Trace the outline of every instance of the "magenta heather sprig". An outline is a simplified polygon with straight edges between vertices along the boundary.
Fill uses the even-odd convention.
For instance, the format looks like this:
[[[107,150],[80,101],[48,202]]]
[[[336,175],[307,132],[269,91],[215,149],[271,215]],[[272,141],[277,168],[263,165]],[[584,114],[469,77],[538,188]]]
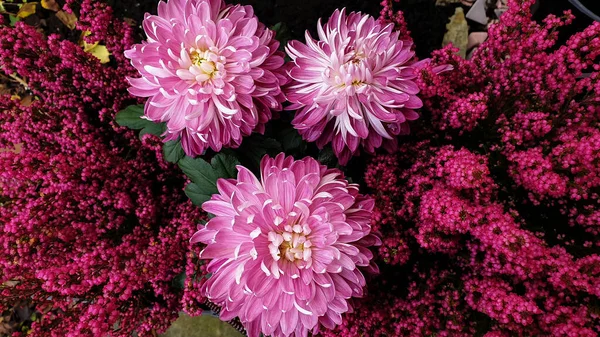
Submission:
[[[7,219],[0,224],[0,309],[29,298],[44,318],[31,323],[31,336],[142,336],[163,332],[182,310],[197,316],[206,300],[218,304],[222,319],[239,318],[252,337],[263,333],[278,337],[303,336],[317,332],[327,337],[382,336],[596,336],[600,334],[600,127],[600,23],[595,23],[558,45],[559,30],[574,19],[571,13],[534,22],[529,11],[534,0],[509,0],[509,9],[469,61],[458,57],[451,46],[437,50],[430,59],[417,62],[403,15],[393,9],[396,0],[384,0],[380,18],[337,10],[325,25],[318,24],[318,40],[293,41],[286,48],[293,62],[286,66],[273,32],[259,23],[250,6],[230,6],[219,0],[171,0],[159,3],[158,15],[147,15],[143,25],[148,40],[133,46],[133,28],[116,18],[104,2],[66,0],[65,10],[79,8],[77,29],[90,32],[89,42],[101,41],[111,51],[111,62],[104,65],[77,45],[56,35],[45,36],[23,23],[0,26],[0,70],[24,85],[31,102],[0,96],[0,149],[22,144],[21,152],[0,152],[0,219]],[[341,165],[360,152],[375,154],[382,148],[394,153],[372,157],[363,173],[361,165],[345,170],[329,169],[311,157],[265,156],[255,173],[237,163],[296,147],[299,156],[330,144]],[[144,131],[159,134],[163,125],[139,119],[141,100],[127,94],[128,88],[137,97],[147,97],[146,118],[165,124],[166,138],[136,134],[116,125],[115,112],[133,104],[121,117]],[[288,144],[257,135],[251,136],[247,154],[229,149],[205,159],[185,156],[243,146],[243,137],[264,132],[290,136]],[[296,112],[291,128],[284,118],[265,127],[285,100],[281,85]],[[399,147],[397,135],[406,133],[409,120],[412,132]],[[363,195],[352,181],[363,182],[372,196]],[[304,146],[302,137],[318,146]],[[370,275],[378,265],[381,274]]]
[[[31,325],[31,336],[70,336],[101,335],[130,336],[133,331],[143,334],[166,329],[182,307],[182,290],[173,285],[173,278],[185,271],[190,247],[188,241],[202,213],[187,200],[182,191],[185,178],[163,163],[160,140],[150,135],[144,136],[141,142],[133,132],[116,127],[113,120],[115,111],[131,100],[124,77],[134,71],[124,63],[116,67],[102,66],[97,59],[86,53],[77,45],[53,36],[45,37],[32,28],[18,22],[15,28],[0,26],[0,68],[8,75],[15,75],[25,80],[35,98],[30,106],[24,106],[7,96],[0,97],[0,148],[9,148],[18,143],[22,143],[22,153],[0,152],[0,230],[0,244],[2,248],[0,282],[16,281],[18,285],[2,289],[1,302],[11,304],[18,299],[31,299],[44,316]],[[190,308],[199,304],[187,301]]]
[[[514,2],[501,24],[490,27],[489,38],[470,61],[460,60],[447,49],[435,53],[432,64],[453,64],[457,70],[443,78],[426,71],[422,72],[420,80],[426,108],[432,113],[432,121],[437,130],[443,131],[457,143],[464,143],[468,137],[479,137],[479,147],[492,153],[502,159],[501,165],[509,166],[507,172],[514,182],[526,192],[530,203],[552,205],[560,210],[571,226],[584,226],[586,231],[595,234],[600,233],[599,225],[593,221],[596,212],[589,210],[597,205],[600,180],[598,161],[600,132],[598,125],[600,83],[598,58],[600,54],[600,23],[595,23],[581,32],[574,35],[563,46],[555,46],[559,28],[573,20],[572,14],[566,12],[564,18],[548,17],[540,25],[531,20],[527,7],[530,3],[519,4]]]
[[[500,23],[491,27],[489,38],[469,61],[459,58],[450,47],[435,52],[431,62],[420,71],[418,80],[424,105],[424,115],[431,116],[431,121],[422,119],[416,129],[417,141],[406,144],[395,155],[379,155],[368,166],[364,179],[376,198],[376,220],[373,229],[382,233],[383,241],[379,250],[381,277],[369,285],[370,295],[354,307],[354,312],[345,316],[344,324],[325,336],[420,336],[424,335],[505,337],[526,335],[539,336],[597,336],[600,332],[598,309],[600,271],[598,205],[600,183],[598,179],[600,98],[600,24],[596,23],[569,38],[564,45],[557,45],[558,29],[572,20],[570,12],[562,18],[550,16],[541,23],[532,22],[529,8],[534,1],[509,1],[510,10],[503,15]],[[432,69],[445,63],[454,66],[454,72],[438,74]]]

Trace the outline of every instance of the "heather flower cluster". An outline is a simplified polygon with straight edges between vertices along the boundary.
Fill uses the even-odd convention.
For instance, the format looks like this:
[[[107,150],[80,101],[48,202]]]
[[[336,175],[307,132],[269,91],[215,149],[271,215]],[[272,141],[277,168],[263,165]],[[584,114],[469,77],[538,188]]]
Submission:
[[[245,327],[249,337],[257,337],[262,333],[274,336],[307,336],[309,331],[317,334],[322,326],[330,330],[342,322],[342,314],[351,309],[350,297],[362,297],[366,280],[359,266],[375,272],[377,268],[371,261],[373,256],[368,247],[379,244],[379,238],[371,233],[370,221],[375,200],[359,194],[357,185],[348,183],[338,169],[328,169],[310,157],[297,161],[280,153],[276,158],[263,157],[260,180],[244,167],[238,166],[238,179],[218,180],[219,193],[203,204],[203,210],[216,215],[192,237],[191,242],[201,242],[207,245],[199,257],[211,260],[206,270],[213,276],[202,286],[207,298],[223,307],[221,318],[227,320],[238,316]]]
[[[419,61],[403,13],[394,9],[398,0],[383,0],[380,18],[339,9],[324,23],[318,22],[316,40],[307,31],[304,42],[294,40],[281,48],[273,30],[258,21],[251,6],[225,4],[223,0],[159,0],[157,15],[148,14],[134,24],[117,18],[106,2],[67,0],[62,10],[78,18],[75,31],[45,36],[42,29],[0,19],[0,88],[14,95],[0,95],[0,219],[0,311],[26,299],[39,317],[13,336],[153,336],[166,330],[180,311],[196,316],[208,309],[250,336],[301,337],[317,334],[329,337],[383,336],[599,336],[600,326],[600,22],[558,43],[561,29],[575,19],[570,12],[535,22],[529,10],[535,0],[510,0],[500,22],[489,28],[489,37],[468,60],[461,59],[450,45]],[[73,33],[90,43],[102,43],[110,53],[110,62],[102,62],[73,41]],[[372,157],[342,167],[361,152]]]
[[[500,23],[490,28],[490,37],[468,62],[453,54],[450,47],[435,52],[431,62],[419,72],[418,79],[425,110],[432,120],[420,123],[415,142],[406,143],[396,154],[376,156],[367,167],[365,181],[376,197],[376,214],[373,230],[381,232],[383,239],[379,252],[381,276],[369,284],[370,296],[357,304],[353,313],[346,316],[342,325],[324,336],[421,336],[434,334],[444,336],[597,336],[600,332],[598,309],[600,270],[598,218],[598,164],[600,156],[597,146],[600,91],[600,24],[596,23],[569,38],[564,45],[557,45],[558,29],[574,19],[569,12],[562,18],[550,16],[541,23],[532,22],[529,8],[534,1],[509,1],[510,9],[504,14]],[[456,70],[436,75],[434,67],[449,63]],[[388,11],[387,19],[403,18]]]
[[[145,106],[145,116],[152,121],[168,122],[164,141],[180,139],[185,153],[191,156],[202,155],[208,147],[217,152],[223,147],[239,147],[243,137],[255,132],[263,133],[265,125],[272,117],[271,109],[281,110],[284,99],[280,86],[286,82],[282,69],[284,61],[282,52],[278,51],[279,43],[274,38],[274,33],[259,22],[250,6],[225,6],[223,0],[171,0],[158,3],[158,15],[148,15],[142,24],[148,39],[124,53],[143,77],[128,77],[132,87],[128,90],[135,96],[148,97]]]
[[[97,59],[72,42],[42,35],[33,28],[18,22],[15,28],[0,26],[0,67],[4,75],[25,79],[33,99],[29,105],[7,95],[0,96],[0,149],[13,148],[18,143],[20,151],[0,151],[0,233],[0,295],[0,307],[10,306],[20,300],[31,300],[44,319],[34,321],[28,334],[32,336],[131,336],[132,332],[144,335],[167,329],[183,306],[183,290],[173,287],[173,279],[193,262],[186,254],[196,251],[188,242],[202,213],[189,202],[181,190],[186,180],[163,162],[160,139],[148,134],[140,141],[135,133],[116,126],[113,121],[114,113],[132,99],[127,93],[127,84],[121,79],[134,72],[124,61],[116,67],[102,66]],[[110,24],[110,20],[90,24],[91,30],[111,33],[121,43],[110,48],[116,54],[132,42],[124,26]],[[82,12],[97,18],[88,2],[84,1]],[[100,7],[99,11],[108,19],[106,8]],[[197,306],[198,301],[186,303]]]
[[[490,28],[490,39],[472,61],[463,61],[450,54],[450,50],[442,50],[434,55],[435,62],[455,64],[456,70],[443,80],[424,71],[420,81],[427,106],[436,129],[444,131],[457,144],[468,146],[466,139],[475,135],[481,139],[478,147],[491,151],[490,156],[496,156],[506,168],[506,173],[522,192],[527,194],[526,203],[536,205],[555,205],[570,226],[583,227],[585,231],[595,235],[599,234],[598,223],[584,220],[590,215],[590,208],[597,203],[600,186],[598,160],[598,109],[600,40],[598,36],[600,24],[596,23],[572,37],[562,46],[555,46],[559,29],[574,18],[569,12],[562,18],[550,16],[540,24],[531,21],[526,9],[530,2],[520,5],[514,4],[508,16],[500,24]]]

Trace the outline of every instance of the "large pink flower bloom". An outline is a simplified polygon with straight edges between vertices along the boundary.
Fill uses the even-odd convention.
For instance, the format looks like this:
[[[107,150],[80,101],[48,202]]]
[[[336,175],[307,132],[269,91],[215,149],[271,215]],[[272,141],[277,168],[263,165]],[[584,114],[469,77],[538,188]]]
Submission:
[[[274,336],[307,336],[309,330],[317,333],[320,325],[330,329],[342,322],[341,314],[349,310],[348,298],[362,296],[365,279],[358,267],[377,268],[371,261],[373,256],[367,247],[380,243],[379,239],[370,233],[370,221],[374,204],[373,200],[358,193],[358,185],[348,183],[338,169],[328,169],[310,157],[297,161],[281,154],[273,159],[265,156],[261,163],[261,176],[260,180],[244,167],[238,166],[238,179],[218,180],[219,193],[203,204],[204,210],[216,215],[192,237],[191,242],[201,242],[208,245],[201,253],[201,258],[212,259],[207,270],[213,274],[203,287],[208,299],[224,307],[220,317],[226,321],[238,315],[251,337],[259,336],[259,332]]]
[[[281,104],[285,99],[279,86],[287,81],[282,69],[284,62],[283,53],[277,51],[279,44],[274,38],[274,33],[259,23],[250,6],[226,6],[222,0],[170,0],[158,4],[158,16],[147,15],[142,24],[149,39],[124,53],[143,77],[128,79],[131,85],[130,94],[142,97],[149,97],[145,107],[145,116],[152,121],[167,122],[167,133],[165,141],[181,138],[183,147],[188,156],[201,154],[209,147],[218,152],[223,147],[239,147],[243,137],[255,131],[264,133],[264,124],[272,117],[270,109],[281,110]]]
[[[335,153],[343,165],[359,150],[359,144],[367,153],[372,153],[382,145],[393,151],[397,146],[396,135],[409,133],[407,121],[418,119],[419,115],[413,110],[422,107],[422,102],[417,96],[419,89],[414,80],[417,74],[410,42],[399,40],[399,33],[393,31],[393,23],[383,26],[370,16],[353,13],[346,15],[345,10],[336,10],[325,26],[318,24],[319,41],[315,41],[307,31],[306,44],[296,41],[291,41],[285,49],[294,63],[289,73],[294,81],[286,89],[287,98],[292,104],[289,109],[299,109],[293,121],[295,127],[307,141],[316,141],[320,148],[331,142]]]

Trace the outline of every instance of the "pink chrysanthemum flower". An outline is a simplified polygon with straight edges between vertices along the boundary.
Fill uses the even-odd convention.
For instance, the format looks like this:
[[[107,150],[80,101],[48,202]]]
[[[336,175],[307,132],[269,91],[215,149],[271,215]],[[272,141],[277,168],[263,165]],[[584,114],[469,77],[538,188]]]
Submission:
[[[362,296],[365,279],[358,266],[376,272],[376,267],[371,261],[373,256],[367,247],[380,243],[379,239],[370,232],[370,221],[374,204],[373,199],[360,195],[357,185],[348,183],[338,169],[328,169],[310,157],[297,161],[281,154],[274,158],[263,157],[260,181],[246,168],[238,166],[238,179],[218,180],[219,194],[213,195],[211,200],[204,203],[203,210],[216,215],[192,237],[191,242],[201,242],[208,245],[201,253],[201,258],[212,259],[207,270],[213,274],[203,287],[207,298],[223,307],[221,318],[228,321],[237,315],[245,326],[250,337],[256,337],[261,332],[273,336],[307,336],[309,330],[317,333],[321,325],[329,329],[342,322],[341,314],[349,310],[348,298]]]
[[[306,31],[306,44],[292,40],[285,49],[294,62],[289,74],[293,81],[286,89],[287,98],[292,104],[289,109],[298,109],[293,124],[306,141],[315,141],[320,148],[331,142],[334,152],[343,165],[359,151],[359,144],[367,153],[372,153],[382,145],[392,152],[397,146],[396,135],[409,133],[407,121],[414,120],[420,116],[413,110],[422,107],[422,101],[416,96],[420,89],[413,80],[417,75],[414,54],[411,50],[412,42],[399,40],[399,33],[393,31],[393,24],[383,25],[370,16],[357,13],[346,14],[345,9],[335,11],[325,26],[318,24],[318,34],[320,41],[315,41]]]
[[[145,117],[153,121],[167,122],[166,141],[180,138],[186,154],[193,156],[201,154],[209,147],[218,152],[223,147],[239,147],[243,137],[254,132],[264,132],[264,125],[272,116],[270,109],[281,110],[281,104],[285,99],[279,86],[287,81],[282,68],[284,61],[282,52],[277,51],[279,44],[274,38],[274,32],[259,23],[250,6],[226,6],[222,0],[170,0],[158,4],[158,16],[147,15],[142,25],[149,39],[124,53],[143,77],[128,79],[132,86],[129,90],[134,96],[149,97],[145,107]]]

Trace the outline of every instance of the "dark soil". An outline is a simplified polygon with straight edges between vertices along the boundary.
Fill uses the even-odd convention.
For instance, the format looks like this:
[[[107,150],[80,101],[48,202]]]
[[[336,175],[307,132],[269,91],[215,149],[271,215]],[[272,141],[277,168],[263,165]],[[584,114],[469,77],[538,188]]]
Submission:
[[[269,26],[275,25],[280,22],[284,23],[288,29],[290,38],[304,40],[304,30],[308,30],[315,38],[317,21],[320,17],[325,22],[336,8],[346,8],[348,12],[355,11],[369,14],[378,18],[381,7],[379,0],[339,0],[335,1],[329,0],[239,0],[240,3],[252,5],[259,19]],[[448,20],[449,16],[453,14],[453,9],[444,8],[435,6],[436,0],[401,0],[396,9],[403,10],[410,30],[415,41],[417,54],[420,58],[425,57],[432,51],[440,47],[445,31],[445,26]]]
[[[322,17],[325,22],[336,8],[345,8],[349,11],[358,11],[378,17],[381,9],[380,0],[225,0],[229,3],[239,3],[253,6],[256,14],[261,21],[270,27],[278,23],[283,23],[288,32],[289,38],[303,40],[305,30],[309,30],[313,36],[316,36],[316,30],[317,20]],[[445,25],[454,10],[435,6],[435,0],[402,0],[396,8],[404,11],[408,25],[416,44],[417,55],[422,58],[427,56],[431,51],[440,47],[445,30]],[[145,13],[155,14],[158,1],[154,0],[141,1],[137,0],[109,0],[108,4],[112,6],[117,16],[132,19],[136,22],[141,22]],[[141,30],[139,30],[140,41],[143,37]]]

